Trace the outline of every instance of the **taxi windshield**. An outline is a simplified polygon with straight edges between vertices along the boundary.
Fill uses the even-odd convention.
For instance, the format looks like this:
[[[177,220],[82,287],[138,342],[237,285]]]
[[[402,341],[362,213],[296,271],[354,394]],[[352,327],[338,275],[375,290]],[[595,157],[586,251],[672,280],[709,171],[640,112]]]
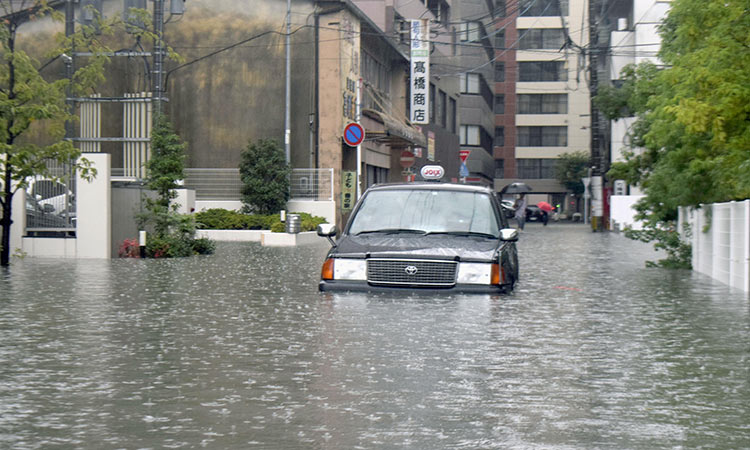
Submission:
[[[405,189],[383,190],[372,191],[367,194],[351,223],[348,233],[353,235],[383,231],[418,233],[460,233],[483,235],[496,238],[499,234],[499,224],[490,195],[484,193],[444,190]]]

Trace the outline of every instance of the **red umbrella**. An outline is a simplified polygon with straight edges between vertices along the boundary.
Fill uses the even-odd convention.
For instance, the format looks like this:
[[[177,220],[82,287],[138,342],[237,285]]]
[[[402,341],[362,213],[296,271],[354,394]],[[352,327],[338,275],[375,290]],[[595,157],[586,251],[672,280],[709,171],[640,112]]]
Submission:
[[[542,201],[537,203],[537,206],[544,211],[549,212],[551,212],[554,208],[547,202]]]

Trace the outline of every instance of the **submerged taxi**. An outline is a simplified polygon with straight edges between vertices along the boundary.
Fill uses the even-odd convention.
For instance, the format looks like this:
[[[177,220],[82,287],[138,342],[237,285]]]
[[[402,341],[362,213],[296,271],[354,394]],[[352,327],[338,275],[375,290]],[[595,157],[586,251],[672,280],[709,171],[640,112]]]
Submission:
[[[518,239],[517,230],[510,227],[496,195],[492,190],[479,186],[432,182],[375,185],[368,189],[356,204],[348,222],[337,240],[333,239],[339,232],[332,224],[320,224],[317,233],[331,240],[332,246],[323,264],[319,286],[320,291],[350,290],[355,291],[434,290],[456,292],[485,293],[500,293],[512,291],[519,277],[516,243]],[[429,173],[443,172],[435,166],[427,166]]]

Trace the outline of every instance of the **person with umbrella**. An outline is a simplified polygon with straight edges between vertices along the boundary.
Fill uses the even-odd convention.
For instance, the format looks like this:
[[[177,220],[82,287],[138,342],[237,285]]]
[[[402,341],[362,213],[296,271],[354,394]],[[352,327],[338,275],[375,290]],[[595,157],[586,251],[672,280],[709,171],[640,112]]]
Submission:
[[[519,229],[523,231],[525,223],[527,202],[526,199],[526,193],[532,190],[526,183],[520,182],[514,182],[502,188],[501,193],[504,194],[521,194],[514,204],[515,212],[515,218],[518,223]]]
[[[546,226],[548,222],[548,213],[552,211],[554,208],[548,202],[542,201],[537,203],[537,205],[543,213],[542,218],[543,225]]]
[[[526,206],[527,208],[526,193],[521,193],[519,197],[516,201],[514,207],[515,205],[515,219],[517,220],[520,231],[524,229],[526,215]]]

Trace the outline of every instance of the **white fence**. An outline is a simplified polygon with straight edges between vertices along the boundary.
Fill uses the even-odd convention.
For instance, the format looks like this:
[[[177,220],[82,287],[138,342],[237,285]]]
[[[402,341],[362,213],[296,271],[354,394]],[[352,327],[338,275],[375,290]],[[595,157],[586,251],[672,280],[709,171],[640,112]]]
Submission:
[[[185,169],[185,186],[196,191],[196,200],[203,201],[237,201],[241,200],[242,183],[240,178],[239,169],[197,168]],[[290,183],[290,198],[296,200],[333,201],[333,169],[292,169]]]
[[[334,196],[333,173],[333,169],[308,169],[300,168],[292,170],[290,184],[290,195],[291,199],[301,199],[320,201],[332,201]]]
[[[750,292],[750,199],[739,202],[718,203],[679,209],[679,227],[681,231],[685,223],[690,224],[692,251],[692,265],[694,270],[707,275],[727,285]],[[683,239],[687,237],[683,231]]]

